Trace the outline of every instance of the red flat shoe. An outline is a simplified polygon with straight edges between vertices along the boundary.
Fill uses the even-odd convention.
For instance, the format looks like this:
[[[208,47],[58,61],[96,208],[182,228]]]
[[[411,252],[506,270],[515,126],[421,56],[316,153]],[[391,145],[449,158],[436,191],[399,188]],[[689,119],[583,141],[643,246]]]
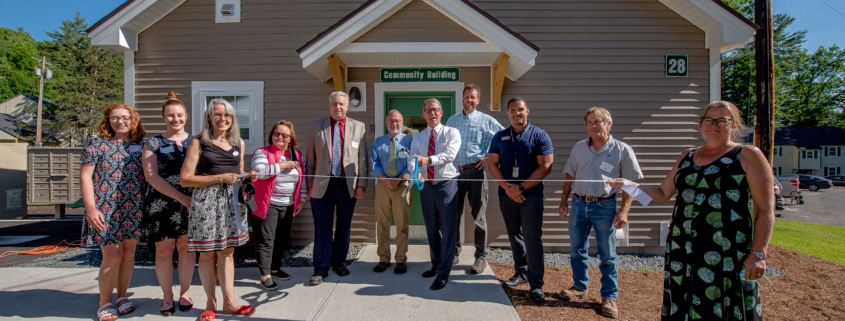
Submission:
[[[249,305],[242,305],[237,311],[231,312],[227,312],[225,311],[222,313],[227,314],[231,314],[242,315],[246,316],[254,314],[257,310],[255,309]]]
[[[201,315],[199,319],[201,321],[210,321],[215,319],[216,318],[216,314],[215,310],[205,310]]]

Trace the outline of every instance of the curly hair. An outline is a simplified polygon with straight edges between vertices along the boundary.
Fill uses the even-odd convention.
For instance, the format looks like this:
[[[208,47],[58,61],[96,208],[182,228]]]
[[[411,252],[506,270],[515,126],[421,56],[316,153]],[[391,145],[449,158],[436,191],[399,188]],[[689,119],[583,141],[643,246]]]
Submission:
[[[291,141],[289,144],[291,147],[296,148],[298,144],[293,123],[283,120],[281,120],[272,126],[271,130],[268,136],[268,146],[273,144],[272,138],[273,140],[273,135],[277,127],[282,126],[288,127],[290,131],[290,135]]]
[[[139,115],[132,106],[121,103],[117,103],[108,106],[104,113],[104,117],[100,124],[96,127],[99,133],[99,137],[109,139],[113,137],[115,133],[110,124],[109,119],[112,112],[117,109],[125,109],[129,112],[131,119],[130,124],[129,141],[139,141],[143,139],[146,133],[140,119]]]

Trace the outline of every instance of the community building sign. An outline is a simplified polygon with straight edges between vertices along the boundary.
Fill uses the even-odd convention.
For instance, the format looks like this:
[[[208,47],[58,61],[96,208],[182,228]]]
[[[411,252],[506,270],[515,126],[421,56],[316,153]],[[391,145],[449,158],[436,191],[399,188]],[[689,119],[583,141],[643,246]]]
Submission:
[[[454,81],[459,81],[460,77],[460,68],[381,68],[381,82],[431,82]]]

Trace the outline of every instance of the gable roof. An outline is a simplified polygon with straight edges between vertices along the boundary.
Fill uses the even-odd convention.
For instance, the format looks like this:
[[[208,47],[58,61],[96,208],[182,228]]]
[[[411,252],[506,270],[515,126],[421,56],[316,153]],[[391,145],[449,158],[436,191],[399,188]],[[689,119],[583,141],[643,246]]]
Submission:
[[[0,131],[6,132],[6,133],[19,139],[27,141],[35,139],[36,132],[30,129],[24,128],[19,125],[19,120],[8,114],[0,113]],[[58,143],[59,141],[54,137],[48,134],[42,132],[42,138],[43,142],[52,143]]]
[[[792,145],[800,149],[821,149],[821,145],[845,145],[845,130],[835,127],[782,127],[775,130],[775,145]]]
[[[321,39],[326,35],[357,15],[362,11],[374,3],[380,0],[369,0],[358,8],[342,18],[337,22],[320,33],[296,50],[297,54],[309,48],[313,44]],[[468,0],[459,0],[489,20],[533,49],[539,52],[540,48],[524,37],[488,13],[484,10]]]

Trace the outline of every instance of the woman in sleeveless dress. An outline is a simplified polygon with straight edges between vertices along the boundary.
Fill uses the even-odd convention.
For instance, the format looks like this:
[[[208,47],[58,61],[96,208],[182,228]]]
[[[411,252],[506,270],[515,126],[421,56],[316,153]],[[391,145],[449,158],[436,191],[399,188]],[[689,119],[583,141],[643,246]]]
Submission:
[[[141,226],[142,240],[155,246],[155,265],[156,275],[163,292],[163,300],[160,310],[161,315],[168,316],[176,312],[172,287],[173,283],[173,254],[174,248],[178,249],[179,260],[178,271],[180,283],[179,309],[185,313],[193,307],[189,292],[197,254],[187,252],[188,210],[191,200],[191,190],[181,186],[179,177],[188,145],[194,137],[183,130],[187,120],[187,114],[185,106],[176,96],[174,92],[170,91],[162,108],[162,117],[167,127],[166,132],[146,140],[142,157],[145,177],[151,188],[147,190],[144,215]]]
[[[230,103],[223,99],[212,99],[205,112],[200,136],[191,141],[180,176],[182,187],[194,188],[189,210],[188,251],[200,252],[199,265],[199,275],[208,299],[206,310],[200,317],[200,321],[209,321],[215,318],[216,305],[215,288],[219,279],[223,296],[223,313],[229,314],[250,315],[255,313],[255,309],[248,305],[237,305],[234,296],[234,248],[244,244],[249,240],[246,229],[240,229],[247,225],[245,213],[234,213],[232,201],[233,185],[243,173],[243,150],[244,142],[240,138],[237,120],[234,109]]]
[[[743,128],[742,119],[736,106],[728,102],[718,101],[707,106],[699,125],[706,142],[705,146],[689,149],[681,154],[672,170],[659,187],[634,184],[658,202],[665,202],[678,193],[666,242],[663,303],[661,315],[663,320],[763,320],[758,283],[766,268],[765,258],[774,223],[774,202],[772,169],[759,148],[733,143],[732,138]],[[610,184],[621,189],[622,182],[618,181]]]

